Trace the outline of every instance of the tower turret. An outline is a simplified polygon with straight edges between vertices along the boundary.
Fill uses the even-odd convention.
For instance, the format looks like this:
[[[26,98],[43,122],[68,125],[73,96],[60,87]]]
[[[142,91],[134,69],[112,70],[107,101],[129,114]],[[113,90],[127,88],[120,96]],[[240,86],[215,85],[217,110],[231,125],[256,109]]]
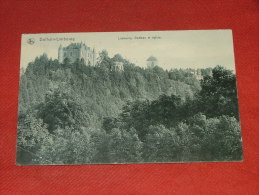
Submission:
[[[83,49],[83,44],[81,41],[79,48],[79,55],[78,53],[79,57],[79,61],[80,60],[83,58],[84,60],[84,57],[83,52],[84,54]]]
[[[96,64],[96,52],[94,47],[93,50],[93,58],[92,56],[93,60],[93,66],[97,65]]]
[[[152,56],[150,56],[147,60],[147,66],[148,68],[152,68],[156,66],[158,66],[158,61],[156,57]]]
[[[60,44],[58,52],[58,59],[59,63],[63,63],[63,59],[64,61],[63,57],[64,58],[63,52],[63,48],[61,44]]]

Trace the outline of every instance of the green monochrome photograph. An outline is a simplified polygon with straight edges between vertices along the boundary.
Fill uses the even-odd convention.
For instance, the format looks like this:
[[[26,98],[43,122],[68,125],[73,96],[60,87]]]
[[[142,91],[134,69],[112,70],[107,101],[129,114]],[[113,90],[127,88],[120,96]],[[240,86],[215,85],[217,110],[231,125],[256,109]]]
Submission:
[[[239,115],[235,65],[232,30],[187,30],[185,31],[152,31],[118,32],[64,33],[32,34],[23,34],[21,38],[20,80],[17,133],[16,165],[62,165],[85,164],[162,163],[243,161],[241,130]]]

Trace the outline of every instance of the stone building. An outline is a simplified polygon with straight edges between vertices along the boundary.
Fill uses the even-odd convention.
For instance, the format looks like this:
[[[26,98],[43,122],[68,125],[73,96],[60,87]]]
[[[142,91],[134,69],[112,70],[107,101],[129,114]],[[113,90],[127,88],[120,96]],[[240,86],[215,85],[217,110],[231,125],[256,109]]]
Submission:
[[[202,80],[203,78],[201,71],[201,69],[197,69],[195,72],[195,76],[197,80]]]
[[[197,80],[202,80],[205,76],[209,76],[211,77],[213,76],[212,69],[210,68],[206,68],[208,69],[197,69],[191,72]]]
[[[112,70],[119,71],[123,71],[124,69],[124,60],[120,54],[115,54],[113,58],[112,59],[113,63]]]
[[[201,71],[201,69],[195,69],[197,70],[193,70],[190,72],[194,77],[195,78],[198,80],[202,80],[203,78]]]
[[[115,65],[114,68],[116,71],[123,71],[124,70],[124,66],[123,62],[117,61],[115,61],[114,64]]]
[[[96,54],[95,49],[92,49],[85,44],[81,42],[82,43],[72,43],[66,47],[62,47],[62,45],[60,45],[58,52],[58,59],[60,63],[63,63],[65,58],[68,58],[72,63],[76,61],[77,59],[81,60],[82,59],[84,60],[86,65],[90,65],[95,66],[96,64]]]
[[[150,56],[147,60],[147,66],[148,68],[152,68],[156,66],[158,66],[158,61],[156,57],[152,56]]]

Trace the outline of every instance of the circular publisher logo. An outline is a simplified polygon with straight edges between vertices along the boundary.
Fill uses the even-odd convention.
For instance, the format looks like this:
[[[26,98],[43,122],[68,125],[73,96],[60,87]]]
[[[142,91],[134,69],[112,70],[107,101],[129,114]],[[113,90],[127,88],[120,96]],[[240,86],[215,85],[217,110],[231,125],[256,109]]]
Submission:
[[[28,44],[33,45],[35,43],[35,39],[33,38],[29,38],[27,41]]]

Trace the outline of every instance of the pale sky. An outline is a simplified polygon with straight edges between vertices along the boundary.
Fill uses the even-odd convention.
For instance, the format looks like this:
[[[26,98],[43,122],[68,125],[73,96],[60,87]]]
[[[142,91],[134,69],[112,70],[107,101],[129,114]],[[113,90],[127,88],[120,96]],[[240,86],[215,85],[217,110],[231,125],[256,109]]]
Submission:
[[[139,66],[146,67],[146,61],[149,56],[155,56],[158,60],[161,67],[169,70],[172,68],[202,68],[213,67],[217,65],[221,65],[227,68],[235,71],[235,67],[233,47],[232,32],[231,30],[188,30],[186,31],[153,31],[119,32],[108,32],[86,33],[65,33],[31,34],[23,34],[22,36],[21,67],[26,67],[28,63],[34,60],[36,56],[39,56],[45,53],[53,59],[58,59],[58,49],[59,45],[66,46],[72,42],[77,43],[83,42],[88,46],[96,49],[97,53],[105,48],[111,58],[118,53],[122,55],[125,58]],[[59,38],[72,38],[72,41],[66,40],[49,40],[41,41],[46,38]],[[34,38],[34,44],[29,44],[28,39]],[[145,39],[136,39],[136,37],[145,37]]]

